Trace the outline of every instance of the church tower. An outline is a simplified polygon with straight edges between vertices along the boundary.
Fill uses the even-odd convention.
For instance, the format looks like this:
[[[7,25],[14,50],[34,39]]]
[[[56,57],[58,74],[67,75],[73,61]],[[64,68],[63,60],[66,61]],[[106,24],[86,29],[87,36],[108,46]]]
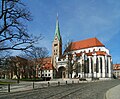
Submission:
[[[52,45],[52,63],[54,67],[54,69],[58,70],[57,69],[56,58],[59,58],[62,54],[62,39],[61,38],[59,26],[58,16],[57,14],[56,26],[54,38]]]

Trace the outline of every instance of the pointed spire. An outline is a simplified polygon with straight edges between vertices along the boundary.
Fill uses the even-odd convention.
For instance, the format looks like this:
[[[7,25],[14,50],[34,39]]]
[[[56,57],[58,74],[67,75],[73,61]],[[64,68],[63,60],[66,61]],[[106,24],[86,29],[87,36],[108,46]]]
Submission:
[[[58,16],[58,12],[57,14],[57,18],[56,23],[55,36],[57,36],[57,37],[60,42],[61,39],[59,26]]]
[[[58,19],[58,12],[57,14],[57,21]]]

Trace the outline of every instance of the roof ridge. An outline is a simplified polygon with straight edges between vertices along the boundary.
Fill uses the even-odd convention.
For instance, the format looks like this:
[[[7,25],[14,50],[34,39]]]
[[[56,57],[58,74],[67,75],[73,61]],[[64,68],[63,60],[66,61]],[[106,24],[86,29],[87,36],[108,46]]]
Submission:
[[[84,40],[76,41],[71,43],[70,46],[69,45],[71,52],[73,50],[77,50],[86,48],[93,47],[104,46],[96,37],[94,38],[89,38]]]
[[[80,42],[85,41],[92,39],[95,39],[93,38],[89,38],[85,39],[77,41],[71,42],[72,43]],[[96,39],[97,39],[97,38],[96,37]]]

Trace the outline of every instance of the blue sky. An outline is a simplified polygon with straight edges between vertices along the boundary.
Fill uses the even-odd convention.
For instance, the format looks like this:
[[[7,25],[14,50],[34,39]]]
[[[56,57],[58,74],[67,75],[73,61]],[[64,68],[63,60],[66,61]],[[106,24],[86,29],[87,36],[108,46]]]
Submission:
[[[33,33],[31,34],[37,35],[41,33],[44,38],[42,41],[41,39],[37,45],[38,46],[42,46],[46,47],[49,51],[49,55],[51,55],[51,51],[52,43],[54,36],[56,20],[56,16],[58,12],[59,16],[59,22],[60,30],[63,41],[63,46],[69,40],[76,41],[85,39],[93,37],[97,37],[110,51],[111,56],[112,54],[113,62],[116,63],[120,63],[120,15],[120,0],[23,0],[31,12],[33,17],[33,21],[28,23],[27,22],[28,28],[28,32]]]

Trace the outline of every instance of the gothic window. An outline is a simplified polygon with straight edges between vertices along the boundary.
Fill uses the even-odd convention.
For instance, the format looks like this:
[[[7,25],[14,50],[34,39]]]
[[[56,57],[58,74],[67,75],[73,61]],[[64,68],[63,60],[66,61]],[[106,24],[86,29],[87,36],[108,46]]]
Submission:
[[[90,54],[90,49],[89,52]]]
[[[91,57],[91,70],[93,74],[93,61]]]
[[[107,71],[107,74],[109,72],[108,69],[108,64],[109,66],[108,61],[108,57],[107,59],[106,67]]]
[[[100,72],[99,71],[98,59],[97,57],[96,62],[96,73]]]
[[[84,72],[87,73],[87,62],[85,60],[84,65]]]
[[[89,58],[87,58],[87,73],[89,73]]]
[[[102,72],[102,58],[100,58],[100,64],[101,74]]]
[[[57,46],[57,44],[54,44],[54,46]]]

